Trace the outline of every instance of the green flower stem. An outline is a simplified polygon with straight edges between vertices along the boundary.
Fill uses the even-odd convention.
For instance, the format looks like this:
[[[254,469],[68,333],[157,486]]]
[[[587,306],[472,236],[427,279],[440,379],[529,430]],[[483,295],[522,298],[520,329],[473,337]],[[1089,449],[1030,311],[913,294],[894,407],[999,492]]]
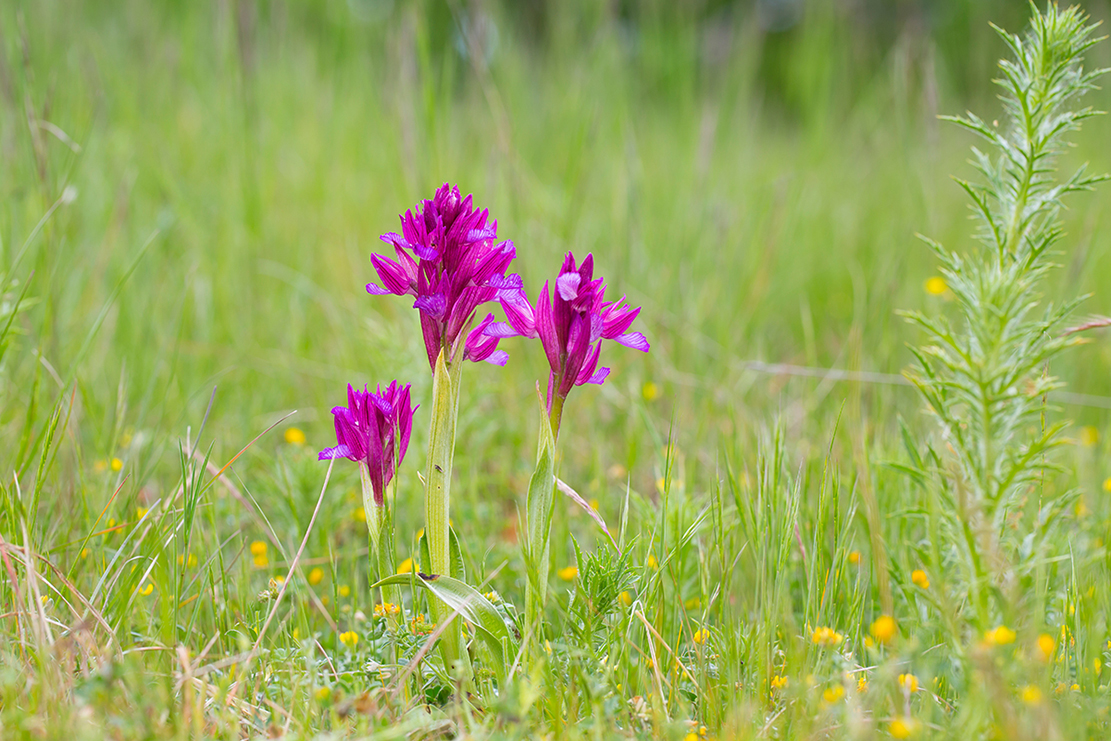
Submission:
[[[393,530],[392,513],[389,507],[394,481],[390,484],[382,506],[378,506],[374,501],[372,488],[367,467],[361,464],[359,468],[363,495],[363,503],[370,539],[370,562],[377,582],[393,574],[395,557],[393,541]],[[400,595],[397,586],[384,586],[381,590],[381,602],[400,605]],[[390,628],[395,631],[400,625],[400,617],[387,613],[387,618]]]
[[[448,366],[442,349],[435,366],[426,481],[426,524],[425,533],[431,563],[427,565],[429,573],[450,576],[450,490],[461,373],[463,362],[461,358]],[[462,644],[461,623],[457,618],[440,637],[440,648],[445,666],[449,671],[458,662],[462,669],[465,681],[469,681],[472,673],[469,658]],[[440,598],[429,596],[432,619],[439,625],[454,612]]]
[[[525,612],[527,629],[535,638],[530,644],[530,655],[535,655],[532,650],[542,642],[543,616],[550,570],[550,532],[554,502],[554,492],[556,483],[555,466],[555,433],[562,408],[562,400],[557,396],[553,401],[551,413],[547,414],[540,398],[540,419],[538,441],[537,464],[529,485],[526,505],[527,519],[526,523],[527,535],[524,545],[526,563],[529,569],[529,577],[526,584],[526,599]]]

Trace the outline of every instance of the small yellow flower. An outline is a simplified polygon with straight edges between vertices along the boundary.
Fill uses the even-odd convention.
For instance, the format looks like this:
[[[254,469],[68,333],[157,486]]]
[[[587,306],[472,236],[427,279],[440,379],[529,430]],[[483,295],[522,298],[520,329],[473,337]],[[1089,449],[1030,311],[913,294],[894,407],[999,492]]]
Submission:
[[[844,696],[845,692],[844,688],[839,684],[826,689],[823,693],[822,698],[828,704],[833,704],[840,700]]]
[[[928,589],[930,585],[928,577],[925,571],[920,569],[915,569],[911,575],[911,580],[913,584],[924,590]]]
[[[119,458],[113,457],[110,464],[112,471],[118,472],[122,469],[123,465],[122,461]]]
[[[684,603],[684,608],[688,610],[698,610],[701,606],[701,599],[698,597],[694,597],[687,599]]]
[[[153,591],[153,584],[148,583],[142,587],[138,590],[141,596],[149,596]]]
[[[331,689],[327,686],[318,688],[315,693],[315,697],[318,702],[324,702],[328,701],[331,695]]]
[[[915,674],[905,673],[907,674],[900,674],[898,678],[898,685],[908,693],[912,694],[918,691],[919,687],[919,681]]]
[[[108,467],[108,462],[102,459],[99,459],[93,463],[93,469],[95,473],[102,473],[106,471]]]
[[[323,569],[319,567],[313,567],[310,571],[307,578],[309,584],[314,586],[320,583],[324,577]]]
[[[595,498],[591,498],[588,503],[591,509],[596,512],[599,511],[600,505],[599,501]]]
[[[544,643],[544,648],[546,653],[550,655],[552,654],[552,648],[549,640],[546,639]]]
[[[1047,662],[1051,660],[1056,650],[1056,642],[1053,637],[1047,634],[1041,634],[1037,639],[1036,646],[1042,660]]]
[[[704,643],[710,638],[710,634],[708,630],[704,629],[696,630],[692,638],[693,642],[698,645],[702,645]]]
[[[859,694],[863,694],[867,692],[868,686],[868,681],[865,675],[861,674],[857,681],[857,691]]]
[[[1026,685],[1021,691],[1020,695],[1023,702],[1026,704],[1031,706],[1040,704],[1042,700],[1042,692],[1038,687],[1031,685]]]
[[[688,732],[684,737],[684,741],[700,741],[700,737],[694,732]]]
[[[419,564],[416,564],[412,558],[407,558],[397,567],[397,574],[406,574],[411,573],[420,569]]]
[[[647,381],[643,385],[641,390],[643,399],[648,402],[651,402],[658,398],[660,391],[658,385],[651,381]]]
[[[107,522],[107,527],[110,528],[114,527],[117,523],[115,519],[113,518],[109,518]]]
[[[814,644],[825,647],[831,647],[839,645],[843,640],[843,635],[828,627],[820,627],[813,631],[811,640]]]
[[[789,685],[789,681],[788,677],[780,675],[774,675],[771,680],[771,687],[775,690],[781,690],[786,689]]]
[[[985,641],[990,645],[1005,645],[1013,643],[1016,637],[1015,632],[1002,624],[990,630],[985,635]]]
[[[575,579],[578,574],[577,566],[567,566],[556,571],[559,578],[565,581],[570,581]]]
[[[1083,447],[1092,447],[1099,443],[1099,431],[1095,426],[1088,425],[1080,429],[1080,442]]]
[[[395,615],[400,613],[400,606],[394,603],[384,602],[386,603],[379,603],[374,606],[374,617],[385,617],[389,615]],[[417,622],[423,622],[423,617],[418,615],[419,621]]]
[[[142,519],[149,510],[143,507],[136,507],[136,519]]]
[[[1103,488],[1105,492],[1111,493],[1111,477],[1107,477],[1103,482]]]
[[[495,604],[500,601],[500,595],[496,591],[492,590],[483,594],[484,597],[493,604]]]
[[[346,646],[350,648],[356,647],[359,641],[359,635],[354,631],[346,631],[339,636],[341,642]]]
[[[658,563],[654,555],[649,554],[646,560],[646,565],[650,568],[655,570],[658,569]]]
[[[263,556],[267,555],[268,547],[265,542],[256,540],[251,543],[249,548],[250,552],[253,556]]]
[[[861,555],[859,551],[853,550],[848,555],[848,560],[850,564],[855,565],[859,565],[861,559]]]
[[[925,291],[931,295],[938,296],[943,294],[948,290],[948,286],[943,278],[939,276],[931,276],[925,283]]]
[[[870,628],[870,633],[875,639],[881,643],[886,644],[893,640],[897,633],[897,625],[895,620],[889,615],[881,615],[872,624]]]
[[[306,438],[304,432],[298,428],[294,427],[290,427],[285,430],[284,435],[285,442],[289,444],[298,446],[302,445],[306,442]]]
[[[83,559],[87,558],[89,554],[89,550],[86,546],[86,548],[83,548],[79,556]]]
[[[267,555],[263,554],[264,555],[257,555],[253,557],[253,564],[255,568],[261,569],[265,568],[269,565],[269,561]]]
[[[619,600],[623,605],[627,607],[631,606],[633,600],[631,594],[627,591],[622,591],[619,596]]]
[[[893,719],[888,726],[888,732],[893,738],[902,740],[911,738],[917,734],[920,728],[920,724],[916,719],[908,717]]]
[[[344,598],[349,596],[351,591],[349,586],[345,585],[340,585],[337,590],[339,596]]]
[[[178,566],[185,566],[188,568],[195,568],[197,564],[197,559],[195,554],[189,554],[187,560],[184,554],[180,554],[177,559]]]
[[[360,522],[366,522],[366,513],[364,507],[359,507],[352,510],[351,517],[353,521]]]

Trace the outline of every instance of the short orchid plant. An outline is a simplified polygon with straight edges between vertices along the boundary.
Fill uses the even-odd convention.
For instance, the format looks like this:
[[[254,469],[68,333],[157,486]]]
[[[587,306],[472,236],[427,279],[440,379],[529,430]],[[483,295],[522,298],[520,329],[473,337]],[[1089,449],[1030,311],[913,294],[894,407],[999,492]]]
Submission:
[[[502,338],[519,337],[539,339],[550,366],[546,398],[542,398],[537,463],[525,501],[528,535],[522,547],[529,577],[526,599],[526,632],[535,647],[542,638],[542,618],[549,574],[549,541],[556,486],[556,445],[565,399],[575,386],[604,383],[610,370],[598,364],[604,338],[646,352],[650,346],[642,333],[629,330],[641,309],[629,307],[624,300],[606,302],[604,280],[594,277],[594,257],[588,254],[580,263],[568,252],[551,291],[547,282],[534,303],[529,301],[519,274],[506,274],[516,254],[512,241],[497,242],[497,222],[454,187],[444,184],[432,197],[401,216],[402,234],[388,233],[380,238],[394,249],[394,258],[376,254],[370,258],[380,281],[365,286],[370,294],[414,297],[433,382],[427,464],[424,477],[426,522],[420,539],[421,569],[418,575],[394,574],[393,521],[389,510],[395,473],[406,455],[416,408],[411,404],[410,387],[395,381],[384,391],[348,389],[348,406],[333,408],[337,445],[320,452],[320,459],[347,458],[358,463],[370,540],[372,567],[385,602],[399,603],[396,588],[413,583],[427,590],[445,669],[466,684],[473,680],[470,657],[457,615],[469,622],[494,656],[494,669],[501,678],[515,658],[522,626],[509,625],[486,597],[466,582],[460,547],[450,524],[450,491],[463,361],[484,361],[504,367],[509,355],[497,347]],[[496,322],[492,312],[478,319],[482,306],[497,302],[504,310],[507,322]]]

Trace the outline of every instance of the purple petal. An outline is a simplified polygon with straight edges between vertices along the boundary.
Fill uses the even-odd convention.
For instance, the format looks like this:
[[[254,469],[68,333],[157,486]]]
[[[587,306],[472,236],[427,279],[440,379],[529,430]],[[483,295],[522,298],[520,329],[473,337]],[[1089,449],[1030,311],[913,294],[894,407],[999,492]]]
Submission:
[[[614,338],[616,342],[630,348],[640,350],[644,352],[649,352],[650,346],[644,335],[639,332],[630,332]]]
[[[442,320],[447,307],[447,299],[441,292],[436,294],[426,295],[418,297],[412,306],[437,319]]]
[[[605,367],[601,367],[586,380],[585,383],[600,385],[604,383],[610,372],[610,368]]]
[[[440,255],[439,251],[429,246],[421,244],[416,244],[412,246],[412,250],[420,259],[428,261],[435,261],[439,259]]]
[[[318,460],[329,460],[343,458],[352,458],[351,452],[347,445],[342,444],[332,448],[327,448],[319,452],[318,456]]]
[[[485,361],[503,368],[506,364],[509,356],[507,352],[502,350],[497,350],[489,355]]]
[[[559,344],[556,328],[553,323],[553,313],[549,298],[549,287],[546,282],[542,293],[538,296],[535,315],[535,330],[541,341],[548,359],[551,371],[558,374],[560,370],[560,355],[563,349]]]
[[[411,291],[412,278],[403,266],[375,253],[371,258],[372,263],[386,289],[396,295],[403,295]]]
[[[522,336],[512,325],[500,322],[495,322],[486,327],[484,334],[488,337],[495,337],[501,339],[513,337]]]
[[[380,287],[373,283],[367,283],[366,288],[367,292],[373,295],[395,295],[390,290]]]
[[[523,291],[508,291],[500,294],[500,302],[508,320],[517,335],[533,338],[538,337],[534,311]]]
[[[440,323],[435,319],[421,311],[420,316],[422,332],[430,365],[434,372],[436,361],[440,351],[442,342],[441,327]]]
[[[556,281],[558,294],[566,301],[571,301],[576,298],[581,281],[581,277],[576,273],[566,273],[559,276]]]
[[[475,242],[492,239],[496,238],[496,227],[487,227],[482,229],[473,229],[468,232],[466,241]]]
[[[400,235],[391,232],[380,236],[380,239],[385,242],[392,244],[397,248],[414,249],[410,242]]]

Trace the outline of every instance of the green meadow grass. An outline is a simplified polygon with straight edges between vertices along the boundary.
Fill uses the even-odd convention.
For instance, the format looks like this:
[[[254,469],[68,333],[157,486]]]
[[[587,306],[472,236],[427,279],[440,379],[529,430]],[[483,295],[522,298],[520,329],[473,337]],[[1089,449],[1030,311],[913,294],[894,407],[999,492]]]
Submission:
[[[851,100],[814,80],[813,103],[799,114],[763,90],[751,24],[724,24],[722,48],[708,59],[703,26],[645,24],[639,37],[590,7],[554,16],[551,37],[539,48],[503,29],[488,65],[454,51],[452,32],[421,4],[400,4],[381,20],[359,14],[375,4],[71,4],[49,1],[0,7],[0,330],[18,307],[0,348],[0,736],[15,738],[341,737],[650,738],[888,738],[904,729],[927,738],[1104,738],[1110,734],[1108,609],[1110,343],[1098,332],[1053,370],[1081,397],[1064,397],[1046,414],[1075,422],[1048,489],[1082,492],[1031,587],[998,618],[1015,640],[992,649],[968,626],[927,498],[892,464],[907,462],[899,420],[922,439],[938,440],[912,389],[895,381],[921,338],[896,311],[947,312],[948,298],[925,290],[936,264],[915,233],[971,249],[966,201],[949,173],[969,177],[969,135],[934,118],[971,107],[990,122],[999,103],[924,53],[894,51],[854,78]],[[601,275],[639,307],[649,355],[607,346],[608,383],[575,390],[564,414],[560,476],[596,506],[629,554],[634,582],[596,631],[572,631],[575,545],[609,563],[607,542],[571,500],[556,500],[549,659],[519,670],[493,701],[453,699],[431,656],[399,683],[371,592],[356,467],[337,461],[327,485],[316,451],[334,443],[330,407],[343,403],[345,384],[412,381],[415,401],[427,405],[432,389],[416,315],[404,300],[366,295],[371,253],[402,212],[447,180],[474,194],[518,248],[517,270],[533,295],[568,250],[594,253]],[[453,515],[471,580],[523,611],[525,577],[517,541],[518,513],[536,454],[535,382],[547,372],[537,343],[506,341],[510,364],[465,369],[457,443]],[[1082,312],[1111,313],[1110,187],[1072,198],[1049,301],[1091,292]],[[424,406],[396,486],[397,559],[413,553],[423,524]],[[1111,120],[1089,120],[1065,162],[1111,171]],[[891,645],[875,646],[868,627],[883,613],[898,621]],[[794,375],[753,362],[847,371],[843,377]],[[815,71],[836,39],[812,23]],[[983,26],[973,42],[998,59],[1006,48]],[[274,596],[304,538],[305,550],[277,609]],[[403,655],[422,648],[424,629],[403,632]],[[818,628],[837,631],[837,651],[815,643]],[[1106,43],[1091,52],[1090,67],[1111,59]],[[898,675],[914,674],[921,691],[908,692]],[[1047,661],[1037,640],[1055,639]],[[1106,91],[1089,102],[1111,110]]]

